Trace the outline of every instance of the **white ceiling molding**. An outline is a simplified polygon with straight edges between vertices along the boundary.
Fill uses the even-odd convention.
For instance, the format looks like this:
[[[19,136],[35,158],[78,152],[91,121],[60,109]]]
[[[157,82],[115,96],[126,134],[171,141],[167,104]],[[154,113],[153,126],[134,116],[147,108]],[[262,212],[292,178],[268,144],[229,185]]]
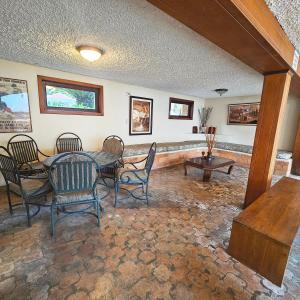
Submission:
[[[61,0],[28,0],[24,1],[12,0],[2,0],[0,7],[0,58],[16,61],[69,72],[157,89],[206,98],[215,97],[215,88],[225,88],[229,89],[227,96],[254,95],[261,93],[263,77],[252,69],[182,24],[164,13],[144,0],[87,0],[83,1]],[[104,50],[104,54],[98,61],[91,63],[84,60],[74,47],[79,45],[92,45]]]

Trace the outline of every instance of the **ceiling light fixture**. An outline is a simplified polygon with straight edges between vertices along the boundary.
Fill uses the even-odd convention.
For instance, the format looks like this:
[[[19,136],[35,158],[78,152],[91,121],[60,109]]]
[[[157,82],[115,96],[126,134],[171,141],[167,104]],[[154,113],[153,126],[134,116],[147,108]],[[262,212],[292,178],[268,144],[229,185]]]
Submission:
[[[228,89],[224,88],[220,88],[213,90],[221,96],[225,93],[228,92]]]
[[[93,62],[97,60],[101,57],[102,53],[103,52],[99,49],[95,47],[89,46],[79,46],[75,48],[79,51],[79,52],[82,57],[91,62]]]

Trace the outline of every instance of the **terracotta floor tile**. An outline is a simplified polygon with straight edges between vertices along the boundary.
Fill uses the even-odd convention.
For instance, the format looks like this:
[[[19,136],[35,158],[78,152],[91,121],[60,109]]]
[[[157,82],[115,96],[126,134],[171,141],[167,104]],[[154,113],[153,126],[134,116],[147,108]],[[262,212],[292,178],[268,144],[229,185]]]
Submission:
[[[104,212],[101,217],[101,228],[96,227],[96,218],[89,215],[73,216],[62,220],[57,227],[57,239],[51,239],[49,211],[43,208],[39,215],[32,220],[32,228],[27,228],[24,207],[17,208],[13,216],[9,215],[5,192],[0,191],[0,299],[100,299],[127,300],[157,299],[200,300],[215,299],[219,300],[232,299],[240,300],[277,299],[295,300],[300,298],[300,234],[295,243],[290,258],[283,286],[278,288],[229,256],[226,251],[229,239],[232,220],[241,211],[249,170],[236,166],[230,176],[215,172],[210,182],[202,183],[200,170],[190,168],[189,176],[184,176],[182,165],[169,168],[153,171],[150,184],[150,204],[133,200],[120,201],[117,208],[113,208],[113,193],[103,201]],[[274,177],[275,182],[280,177]]]

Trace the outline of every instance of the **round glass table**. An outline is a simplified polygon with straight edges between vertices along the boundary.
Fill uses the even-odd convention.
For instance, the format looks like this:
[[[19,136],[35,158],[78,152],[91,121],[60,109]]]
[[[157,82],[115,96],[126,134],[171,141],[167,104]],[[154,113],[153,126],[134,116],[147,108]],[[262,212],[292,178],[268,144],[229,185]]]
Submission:
[[[87,154],[90,156],[97,162],[101,170],[101,168],[104,168],[110,166],[117,162],[120,158],[120,156],[108,152],[100,151],[83,151],[81,152]],[[49,168],[54,160],[65,153],[60,153],[58,154],[57,154],[47,158],[43,161],[43,165],[47,168]]]

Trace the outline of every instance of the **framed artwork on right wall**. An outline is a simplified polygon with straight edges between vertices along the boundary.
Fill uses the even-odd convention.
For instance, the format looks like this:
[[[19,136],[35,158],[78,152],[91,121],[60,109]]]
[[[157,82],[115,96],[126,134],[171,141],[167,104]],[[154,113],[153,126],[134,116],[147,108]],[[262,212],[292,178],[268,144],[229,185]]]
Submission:
[[[250,125],[255,126],[257,125],[260,106],[260,102],[257,102],[253,103],[247,103],[229,104],[228,107],[228,117],[227,124],[230,125]]]

